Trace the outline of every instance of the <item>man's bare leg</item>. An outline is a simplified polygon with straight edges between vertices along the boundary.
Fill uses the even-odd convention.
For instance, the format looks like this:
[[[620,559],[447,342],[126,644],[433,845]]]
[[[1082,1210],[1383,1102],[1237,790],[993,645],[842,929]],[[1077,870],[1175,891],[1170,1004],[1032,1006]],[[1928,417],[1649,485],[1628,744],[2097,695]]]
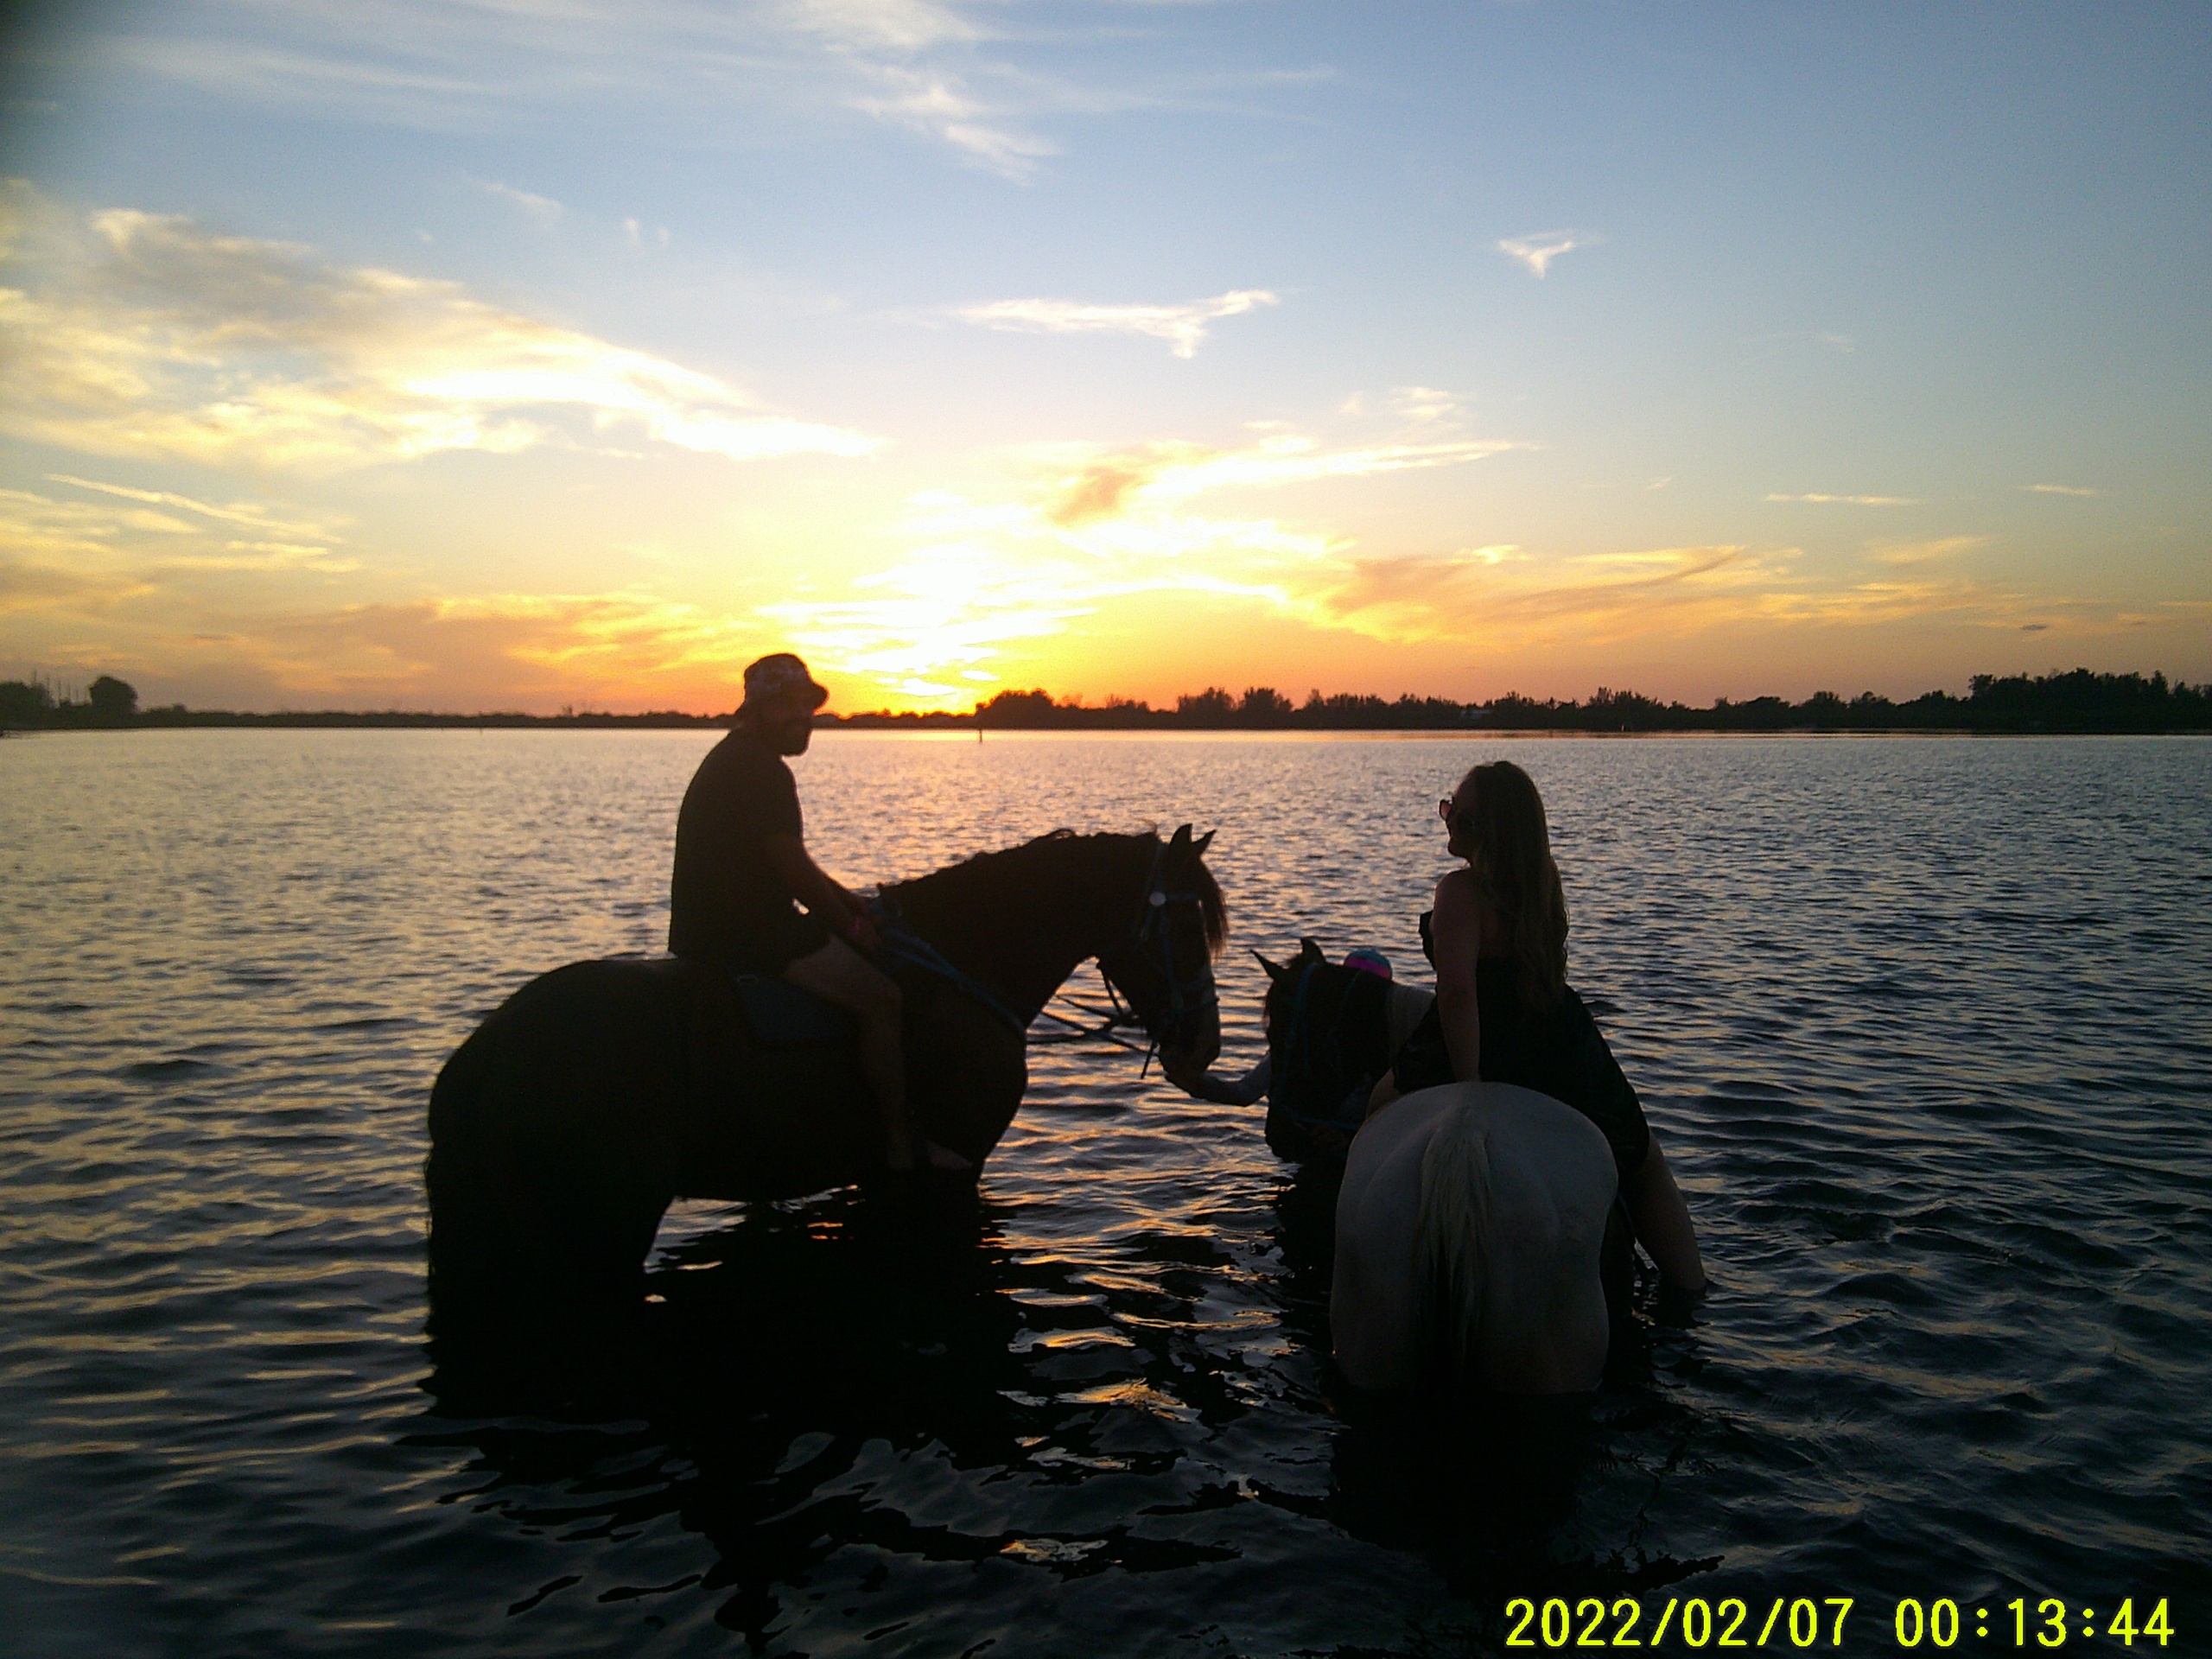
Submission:
[[[932,1167],[956,1169],[969,1167],[967,1160],[945,1149],[919,1140],[907,1114],[903,1046],[903,995],[896,983],[842,940],[832,938],[813,953],[787,963],[781,973],[785,980],[855,1014],[861,1024],[861,1056],[863,1070],[882,1117],[887,1165],[894,1170],[912,1170],[924,1157]]]

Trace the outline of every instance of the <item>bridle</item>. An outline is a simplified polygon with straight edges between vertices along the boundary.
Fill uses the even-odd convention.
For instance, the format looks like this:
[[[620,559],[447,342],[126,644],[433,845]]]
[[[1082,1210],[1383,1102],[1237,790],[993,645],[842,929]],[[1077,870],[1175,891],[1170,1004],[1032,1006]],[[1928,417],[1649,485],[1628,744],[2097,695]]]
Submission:
[[[1163,880],[1167,842],[1155,846],[1134,914],[1122,939],[1096,955],[1109,1003],[1099,1025],[1086,1027],[1046,1007],[1042,1014],[1071,1028],[1034,1041],[1070,1042],[1098,1036],[1134,1050],[1136,1046],[1116,1035],[1119,1028],[1142,1024],[1148,1034],[1140,1078],[1145,1075],[1163,1039],[1174,1038],[1188,1020],[1219,1006],[1210,964],[1198,982],[1186,980],[1176,965],[1175,931],[1169,920],[1173,906],[1190,905],[1203,936],[1205,896],[1199,890],[1169,889]],[[1133,1009],[1118,982],[1128,968],[1141,963],[1156,966],[1166,989],[1166,1008],[1155,1019],[1147,1019]]]

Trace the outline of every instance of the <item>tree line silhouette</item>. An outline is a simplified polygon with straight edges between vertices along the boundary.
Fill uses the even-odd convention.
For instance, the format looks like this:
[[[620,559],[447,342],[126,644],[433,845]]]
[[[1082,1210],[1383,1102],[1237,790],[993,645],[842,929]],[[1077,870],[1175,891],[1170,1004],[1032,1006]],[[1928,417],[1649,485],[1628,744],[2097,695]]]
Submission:
[[[817,717],[823,727],[1022,730],[1153,729],[1331,731],[1548,731],[1595,733],[1854,731],[2138,733],[2212,730],[2212,685],[2169,682],[2163,673],[2098,673],[2082,669],[2037,677],[1974,675],[1964,697],[1937,690],[1902,702],[1867,691],[1848,700],[1825,690],[1798,702],[1771,696],[1698,708],[1601,686],[1588,700],[1532,699],[1511,692],[1487,702],[1313,692],[1297,704],[1272,687],[1249,687],[1238,695],[1219,686],[1179,696],[1173,709],[1116,696],[1092,705],[1036,690],[1001,691],[968,711],[878,712]],[[58,696],[45,680],[0,682],[0,730],[188,727],[567,728],[677,728],[724,725],[731,715],[668,710],[628,715],[568,709],[554,716],[503,712],[462,715],[393,710],[257,713],[187,709],[181,704],[141,709],[132,685],[102,674],[79,696]]]
[[[848,717],[845,724],[955,724],[1006,729],[1446,730],[1460,729],[1606,733],[1946,730],[1987,731],[2145,732],[2212,729],[2212,686],[2170,683],[2163,674],[2109,674],[2080,669],[2042,677],[1974,675],[1964,697],[1937,690],[1903,702],[1868,691],[1849,700],[1825,690],[1798,702],[1771,696],[1698,708],[1601,686],[1587,701],[1529,698],[1512,692],[1484,702],[1407,695],[1395,698],[1314,691],[1297,705],[1272,687],[1252,687],[1236,696],[1220,686],[1179,697],[1173,709],[1115,697],[1096,707],[1052,698],[1043,690],[1001,691],[967,715],[869,715]]]

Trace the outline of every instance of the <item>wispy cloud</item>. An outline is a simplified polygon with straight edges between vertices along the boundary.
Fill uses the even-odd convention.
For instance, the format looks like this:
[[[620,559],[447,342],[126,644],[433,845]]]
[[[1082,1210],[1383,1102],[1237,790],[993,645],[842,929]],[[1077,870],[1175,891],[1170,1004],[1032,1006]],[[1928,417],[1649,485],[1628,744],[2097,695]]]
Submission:
[[[1058,153],[1058,146],[1007,119],[995,109],[969,94],[958,77],[895,64],[878,64],[871,71],[880,90],[854,97],[853,107],[880,119],[930,135],[959,152],[971,164],[1016,181],[1028,178],[1043,158]]]
[[[1353,391],[1339,404],[1337,412],[1344,416],[1395,415],[1413,428],[1459,424],[1469,412],[1465,400],[1458,394],[1446,390],[1418,385],[1392,387],[1385,396],[1371,404],[1368,391]]]
[[[0,563],[10,574],[10,599],[0,596],[0,613],[44,607],[57,595],[104,593],[132,594],[164,592],[179,602],[194,580],[243,572],[310,576],[310,586],[361,568],[334,529],[295,514],[282,515],[244,503],[221,508],[175,494],[58,476],[54,481],[97,495],[92,501],[48,496],[28,491],[0,490]]]
[[[2035,483],[2019,486],[2022,492],[2081,498],[2095,497],[2099,493],[2095,488],[2048,483]]]
[[[1052,481],[1042,516],[1051,524],[1068,530],[1101,519],[1142,516],[1204,493],[1224,488],[1257,488],[1465,464],[1529,446],[1517,441],[1486,440],[1328,449],[1300,435],[1276,435],[1240,450],[1192,444],[1158,443],[1092,455]]]
[[[1548,232],[1502,238],[1495,245],[1497,250],[1524,265],[1539,280],[1546,276],[1550,263],[1569,252],[1596,245],[1605,238],[1594,232]]]
[[[954,314],[963,321],[995,329],[1055,334],[1108,333],[1153,337],[1168,340],[1172,354],[1185,360],[1192,358],[1206,337],[1209,323],[1278,303],[1278,296],[1268,289],[1231,290],[1216,297],[1176,304],[1105,304],[1051,299],[1008,300],[958,308]]]
[[[953,8],[921,0],[786,0],[781,10],[792,25],[844,49],[870,49],[911,53],[950,43],[970,43],[983,37],[982,29]]]
[[[541,228],[550,229],[563,218],[566,211],[563,204],[554,199],[509,186],[503,182],[483,181],[479,184],[486,193],[510,202]]]
[[[2048,630],[2085,639],[2159,629],[2178,632],[2182,616],[2093,598],[2029,592],[1942,568],[1945,561],[1980,543],[1978,537],[1889,549],[1902,557],[1878,574],[1835,574],[1793,548],[1762,550],[1724,545],[1548,556],[1520,556],[1495,564],[1482,549],[1446,556],[1353,556],[1314,562],[1287,583],[1290,605],[1320,625],[1342,626],[1394,644],[1462,640],[1497,652],[1582,650],[1629,641],[1643,643],[1796,627],[1826,630],[1934,624],[1993,634]]]
[[[1892,567],[1924,565],[1952,559],[1988,545],[1989,537],[1978,535],[1959,535],[1915,541],[1871,543],[1867,548],[1868,556],[1877,563]]]
[[[1817,345],[1839,354],[1855,354],[1856,349],[1855,340],[1849,334],[1835,331],[1802,330],[1789,330],[1747,337],[1742,343],[1747,346],[1772,346],[1797,343]]]
[[[525,130],[571,122],[582,108],[697,139],[818,134],[856,119],[909,130],[976,168],[1020,181],[1059,148],[1041,128],[1057,117],[1179,107],[1251,116],[1231,97],[1263,100],[1327,76],[1327,69],[1198,64],[1131,77],[1124,58],[1092,54],[1079,76],[1040,68],[1039,29],[1009,27],[1010,9],[987,0],[757,0],[734,5],[714,0],[382,0],[376,6],[289,5],[241,0],[230,5],[158,10],[106,48],[114,60],[219,98],[325,111],[438,132]],[[1063,48],[1123,37],[1126,28],[1109,14],[1088,22],[1056,17],[1049,38]]]
[[[1408,420],[1420,425],[1446,424],[1456,422],[1466,414],[1465,404],[1458,396],[1446,390],[1420,385],[1395,387],[1393,400],[1395,411]]]
[[[238,525],[264,533],[325,541],[336,539],[329,531],[321,525],[296,519],[280,518],[257,505],[245,502],[218,505],[173,493],[153,491],[60,474],[48,474],[46,481],[113,497],[180,510],[202,518]]]
[[[1923,505],[1921,499],[1878,495],[1810,493],[1770,493],[1762,498],[1768,503],[1795,503],[1869,506],[1904,506]]]
[[[183,218],[116,210],[78,226],[20,186],[0,206],[7,288],[0,289],[0,334],[11,365],[0,391],[0,430],[83,453],[327,471],[458,449],[509,454],[551,442],[591,446],[626,432],[666,445],[741,460],[800,454],[868,454],[880,442],[862,433],[775,414],[717,376],[485,302],[455,283],[327,263],[301,246],[220,235]]]
[[[1738,545],[1658,549],[1535,560],[1516,549],[1477,549],[1441,556],[1364,556],[1313,567],[1297,585],[1296,602],[1313,620],[1399,644],[1452,639],[1482,639],[1486,645],[1524,646],[1571,638],[1581,643],[1692,626],[1771,584],[1786,567],[1788,555],[1755,556]]]

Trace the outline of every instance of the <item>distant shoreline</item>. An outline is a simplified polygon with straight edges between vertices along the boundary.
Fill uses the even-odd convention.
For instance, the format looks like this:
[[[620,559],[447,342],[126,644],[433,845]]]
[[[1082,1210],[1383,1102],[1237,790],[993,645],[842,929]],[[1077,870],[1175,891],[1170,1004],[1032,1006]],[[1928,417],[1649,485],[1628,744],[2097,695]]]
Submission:
[[[1268,687],[1249,688],[1239,696],[1218,687],[1179,697],[1172,709],[1116,697],[1099,706],[1056,699],[1042,690],[1003,691],[967,712],[875,712],[817,715],[817,729],[941,731],[1090,731],[1573,735],[1763,734],[2172,734],[2212,732],[2212,686],[2168,682],[2164,674],[2101,674],[2079,670],[2039,677],[1974,676],[1964,698],[1938,690],[1901,703],[1868,692],[1851,700],[1824,691],[1796,704],[1775,696],[1699,709],[1602,687],[1586,702],[1504,696],[1482,703],[1433,698],[1313,694],[1297,705]],[[0,731],[226,728],[374,729],[711,729],[728,726],[735,715],[669,710],[628,714],[567,710],[556,715],[343,710],[254,712],[165,707],[141,709],[129,684],[103,675],[85,701],[55,700],[43,682],[0,682]]]
[[[1875,727],[1673,728],[1656,729],[1468,726],[1452,728],[1100,726],[1046,728],[980,727],[965,715],[954,721],[922,723],[828,717],[817,725],[817,733],[842,731],[954,736],[986,733],[992,736],[1175,736],[1451,741],[1499,740],[1659,741],[1676,739],[1855,738],[1941,739],[2082,737],[2212,737],[2212,728],[2194,727]],[[315,715],[276,715],[247,721],[198,721],[0,728],[0,741],[86,734],[120,735],[137,731],[218,730],[438,731],[727,731],[728,717],[690,717],[669,722],[641,718],[602,721],[556,716],[523,719],[448,715],[388,721],[372,718],[327,721]]]

